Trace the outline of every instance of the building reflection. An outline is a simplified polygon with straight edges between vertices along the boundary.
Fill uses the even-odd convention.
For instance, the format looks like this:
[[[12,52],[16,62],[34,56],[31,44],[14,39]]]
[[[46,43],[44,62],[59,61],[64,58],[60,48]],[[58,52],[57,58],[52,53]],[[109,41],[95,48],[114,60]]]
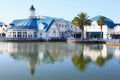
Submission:
[[[84,45],[84,48],[83,53],[85,57],[90,57],[92,61],[96,61],[99,56],[100,58],[100,56],[104,58],[108,57],[107,56],[107,48],[105,44],[88,44]]]
[[[75,52],[75,48],[73,45],[71,48],[71,45],[67,45],[64,43],[39,43],[35,42],[37,43],[24,43],[18,42],[20,43],[8,43],[8,49],[7,51],[9,52],[6,52],[16,60],[25,60],[30,70],[32,76],[33,74],[34,76],[35,70],[35,66],[38,65],[43,64],[41,63],[48,64],[54,64],[55,61],[64,61],[64,59]]]
[[[101,67],[105,65],[106,61],[111,60],[113,56],[114,57],[120,58],[120,48],[118,47],[113,47],[107,46],[104,44],[84,44],[82,45],[82,49],[81,53],[77,54],[74,54],[72,58],[72,61],[74,65],[77,69],[81,71],[85,71],[87,67],[88,67],[90,63],[94,63],[99,66]]]
[[[8,47],[7,43],[1,42],[0,45],[0,54],[7,53],[8,52],[8,48],[7,45]]]
[[[104,64],[114,56],[115,57],[120,58],[120,48],[118,47],[113,47],[107,46],[104,44],[74,44],[60,43],[49,43],[45,42],[41,43],[37,42],[33,43],[34,42],[27,42],[23,43],[21,42],[15,43],[15,42],[13,43],[1,43],[0,46],[1,46],[0,53],[8,53],[13,59],[18,60],[22,60],[26,61],[27,64],[30,70],[31,75],[34,75],[35,71],[36,64],[37,65],[41,65],[42,63],[47,64],[53,64],[57,61],[61,62],[68,57],[72,57],[72,61],[75,67],[81,71],[85,71],[91,62],[96,64],[97,65],[101,67],[105,65]]]

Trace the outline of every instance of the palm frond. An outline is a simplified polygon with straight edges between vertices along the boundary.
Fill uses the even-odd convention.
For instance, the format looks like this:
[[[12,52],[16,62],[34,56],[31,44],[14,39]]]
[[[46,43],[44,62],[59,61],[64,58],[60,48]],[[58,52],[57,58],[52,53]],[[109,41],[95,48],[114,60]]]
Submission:
[[[80,13],[72,20],[72,24],[76,27],[82,28],[86,25],[91,25],[91,20],[88,19],[89,15],[88,17],[87,14],[82,12]]]

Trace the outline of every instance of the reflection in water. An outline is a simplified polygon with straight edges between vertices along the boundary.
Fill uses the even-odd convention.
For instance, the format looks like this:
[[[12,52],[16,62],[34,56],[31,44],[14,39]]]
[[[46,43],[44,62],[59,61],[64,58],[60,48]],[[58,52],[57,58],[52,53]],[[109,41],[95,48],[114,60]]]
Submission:
[[[9,48],[8,51],[9,55],[11,55],[14,59],[19,60],[26,60],[32,75],[34,74],[35,70],[35,65],[38,64],[40,60],[39,59],[39,51],[38,47],[40,46],[36,45],[36,43],[8,43]],[[41,55],[40,57],[42,58]]]
[[[40,64],[45,63],[43,64],[54,63],[56,61],[63,61],[65,57],[67,57],[71,54],[75,52],[76,52],[74,46],[63,44],[65,43],[59,43],[61,44],[57,43],[8,43],[8,51],[9,55],[13,57],[14,59],[19,60],[26,60],[30,70],[31,74],[34,75],[35,69],[36,64]]]
[[[104,44],[84,44],[82,45],[82,49],[81,53],[77,54],[74,54],[73,58],[72,56],[72,61],[73,63],[77,68],[78,69],[81,71],[87,70],[85,69],[87,68],[89,63],[92,62],[96,63],[97,65],[101,67],[105,64],[107,60],[109,60],[114,56],[120,58],[120,49],[118,47],[114,47],[115,48],[114,49],[110,49],[110,48],[114,48],[113,47],[108,47]]]
[[[5,43],[1,42],[0,45],[0,54],[7,53],[8,48],[7,47],[7,43]]]
[[[107,49],[105,48],[107,48],[105,44],[92,44],[88,45],[85,45],[84,47],[84,51],[83,49],[84,56],[87,56],[91,58],[93,60],[91,61],[96,61],[97,58],[101,56],[104,58],[108,57],[107,56]]]
[[[72,60],[74,64],[77,68],[78,69],[81,71],[84,71],[86,69],[87,65],[87,64],[91,62],[90,58],[84,58],[83,53],[79,54],[81,55],[74,55],[72,59]]]
[[[81,71],[85,71],[87,67],[88,67],[90,63],[94,63],[101,67],[105,65],[107,63],[105,62],[109,60],[114,56],[120,58],[120,49],[116,47],[113,47],[107,46],[104,44],[75,44],[57,43],[36,43],[38,42],[34,43],[22,43],[18,42],[20,43],[1,43],[2,48],[0,49],[0,53],[7,53],[11,56],[16,60],[22,60],[26,61],[31,73],[31,75],[34,75],[35,71],[35,66],[39,64],[39,65],[44,63],[45,64],[53,64],[57,61],[59,61],[61,62],[68,57],[69,57],[73,58],[71,59],[75,67]],[[9,47],[6,47],[7,46]]]

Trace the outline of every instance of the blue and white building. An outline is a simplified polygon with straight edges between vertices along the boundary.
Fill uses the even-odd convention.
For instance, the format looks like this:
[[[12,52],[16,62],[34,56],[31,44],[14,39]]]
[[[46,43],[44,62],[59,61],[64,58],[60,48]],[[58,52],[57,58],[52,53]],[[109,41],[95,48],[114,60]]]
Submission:
[[[15,20],[10,24],[11,28],[8,29],[6,35],[7,38],[13,38],[18,39],[16,38],[27,39],[43,39],[47,40],[54,39],[59,39],[64,38],[64,39],[68,37],[73,30],[73,26],[72,26],[71,22],[65,20],[61,18],[56,18],[44,16],[36,16],[35,13],[35,9],[33,5],[32,5],[30,9],[30,17],[27,19],[19,19]]]
[[[25,19],[21,19],[13,20],[14,21],[10,24],[10,28],[5,28],[7,27],[0,28],[0,30],[5,30],[0,32],[0,34],[4,34],[5,32],[6,37],[12,39],[24,39],[22,40],[28,39],[26,40],[30,39],[34,40],[38,39],[49,40],[57,40],[66,39],[71,36],[71,34],[79,33],[82,31],[79,28],[75,29],[72,25],[72,23],[61,18],[57,18],[45,16],[36,16],[35,12],[36,10],[33,5],[30,8],[30,14],[29,18]],[[96,16],[92,18],[91,17],[92,24],[89,26],[85,26],[84,29],[84,38],[87,39],[100,39],[101,29],[99,25],[98,26],[97,21],[101,16]],[[119,34],[120,32],[120,26],[119,24],[115,24],[112,20],[104,16],[102,16],[105,19],[106,23],[106,24],[102,26],[102,35],[103,39],[111,38],[111,34]]]
[[[96,16],[90,19],[92,22],[90,26],[85,26],[84,29],[84,38],[87,39],[100,39],[101,29],[101,28],[97,23],[98,20],[101,16],[99,15],[100,16]],[[105,20],[106,22],[106,24],[102,26],[102,38],[105,39],[112,37],[109,35],[114,34],[114,32],[120,33],[120,28],[119,24],[115,24],[112,20],[104,16],[102,16]],[[80,31],[79,29],[78,31]]]

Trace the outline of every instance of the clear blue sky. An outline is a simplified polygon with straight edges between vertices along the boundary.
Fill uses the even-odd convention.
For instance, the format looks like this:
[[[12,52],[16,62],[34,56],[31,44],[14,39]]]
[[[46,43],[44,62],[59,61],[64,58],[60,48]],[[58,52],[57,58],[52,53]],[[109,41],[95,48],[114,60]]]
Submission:
[[[36,14],[38,15],[42,15],[54,17],[63,18],[70,21],[79,13],[82,12],[86,12],[90,17],[91,18],[98,15],[102,15],[107,17],[113,20],[114,22],[119,23],[120,23],[120,0],[0,0],[0,21],[8,23],[12,22],[12,20],[17,19],[28,18],[29,14],[29,9],[32,4],[33,4],[36,9]]]

